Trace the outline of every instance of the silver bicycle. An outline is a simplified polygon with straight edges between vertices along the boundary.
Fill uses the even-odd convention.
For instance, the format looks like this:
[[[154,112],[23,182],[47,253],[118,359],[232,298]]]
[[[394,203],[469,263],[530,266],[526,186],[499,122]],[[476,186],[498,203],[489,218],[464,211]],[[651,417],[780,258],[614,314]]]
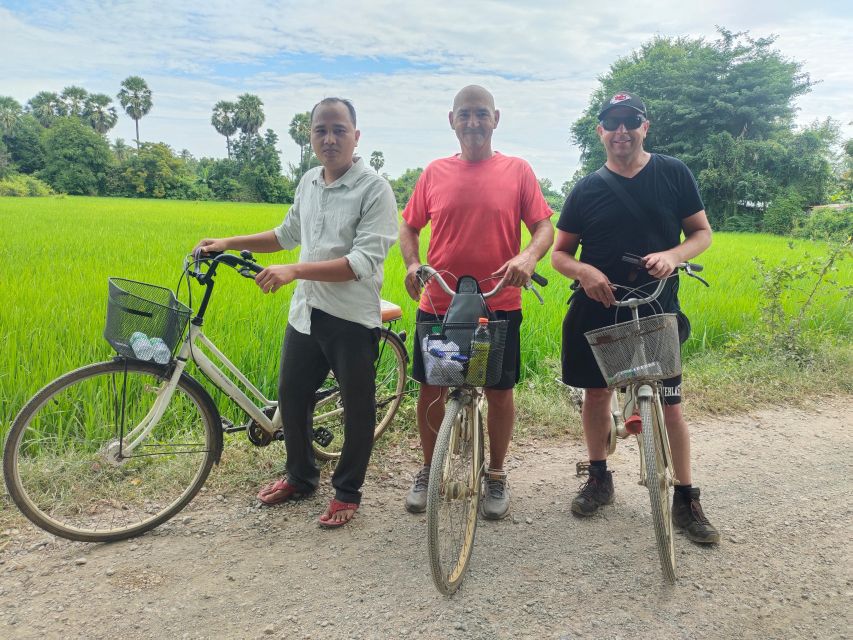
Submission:
[[[111,278],[105,336],[120,354],[111,361],[92,364],[67,373],[44,387],[26,404],[14,420],[4,445],[3,468],[6,486],[17,507],[37,526],[57,536],[85,542],[113,541],[136,536],[155,527],[177,514],[201,489],[214,463],[219,463],[225,433],[245,431],[251,443],[262,448],[283,437],[277,401],[266,397],[201,330],[218,266],[225,264],[249,279],[263,269],[246,250],[239,256],[222,252],[185,262],[184,273],[205,287],[202,300],[195,315],[169,289],[127,280]],[[387,428],[400,405],[405,390],[407,358],[404,332],[395,332],[390,325],[403,316],[398,306],[385,302],[376,372],[377,423],[373,437],[378,438]],[[315,397],[313,420],[315,453],[320,458],[333,459],[341,454],[343,405],[332,373]],[[245,412],[248,421],[236,426],[222,415],[205,387],[185,370],[190,361],[217,388]],[[159,348],[162,362],[139,359],[155,356]]]
[[[434,584],[441,593],[450,595],[459,588],[467,570],[474,544],[485,468],[483,415],[484,387],[498,382],[501,376],[504,344],[506,339],[507,321],[472,317],[450,322],[422,322],[417,325],[418,346],[422,349],[427,383],[448,388],[444,417],[438,432],[431,465],[427,497],[427,532],[430,566]],[[481,293],[478,282],[471,276],[461,276],[455,292],[432,266],[420,266],[418,277],[423,286],[433,277],[450,297],[463,293],[482,296],[485,301],[501,289],[500,282],[489,292]],[[548,283],[546,279],[535,273],[532,279],[543,287]],[[483,331],[482,351],[478,351],[477,337],[478,329]],[[542,296],[529,283],[527,287],[542,303]]]
[[[618,439],[633,435],[637,437],[640,453],[640,484],[648,488],[657,550],[664,578],[672,584],[676,579],[671,510],[671,487],[678,483],[673,466],[667,430],[663,415],[661,381],[681,374],[680,346],[676,313],[658,313],[641,317],[638,309],[644,305],[653,305],[664,289],[668,278],[660,279],[653,293],[643,297],[636,297],[636,289],[620,288],[628,291],[627,297],[615,303],[616,308],[629,308],[633,319],[591,331],[585,334],[608,388],[614,391],[611,397],[612,422],[607,453],[613,453]],[[701,265],[685,262],[677,265],[674,276],[679,270],[709,286],[697,273],[703,269]],[[573,398],[580,407],[584,399],[580,390],[569,388]],[[588,462],[578,462],[577,475],[588,473]],[[641,258],[629,255],[622,259],[641,267]]]

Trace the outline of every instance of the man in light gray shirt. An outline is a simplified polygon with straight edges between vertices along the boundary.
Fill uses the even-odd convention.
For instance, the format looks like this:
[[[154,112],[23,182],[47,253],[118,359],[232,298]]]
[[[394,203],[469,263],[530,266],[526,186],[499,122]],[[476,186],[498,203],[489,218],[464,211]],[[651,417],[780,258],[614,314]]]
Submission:
[[[319,485],[319,471],[313,454],[311,419],[315,393],[331,370],[340,384],[344,413],[345,442],[332,481],[336,495],[318,521],[322,527],[340,527],[351,520],[360,503],[362,486],[372,448],[375,423],[375,366],[381,322],[380,299],[384,261],[397,236],[397,207],[390,185],[353,154],[359,138],[355,111],[349,100],[326,98],[313,107],[311,118],[311,144],[322,165],[305,173],[296,190],[294,203],[279,228],[247,236],[200,240],[195,250],[209,253],[237,248],[267,253],[302,246],[298,264],[270,265],[255,277],[257,285],[267,294],[299,279],[291,301],[280,366],[279,399],[287,456],[285,477],[262,488],[257,497],[264,504],[271,505],[310,495]]]

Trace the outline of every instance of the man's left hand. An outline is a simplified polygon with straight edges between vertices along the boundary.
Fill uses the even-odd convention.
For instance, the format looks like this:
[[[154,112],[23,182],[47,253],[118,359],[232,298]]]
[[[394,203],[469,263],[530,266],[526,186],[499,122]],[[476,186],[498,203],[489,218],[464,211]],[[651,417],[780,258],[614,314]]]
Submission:
[[[671,275],[679,262],[678,258],[669,251],[663,251],[646,255],[643,260],[644,266],[650,275],[656,278],[661,279]]]
[[[498,277],[503,275],[503,286],[522,287],[528,283],[536,267],[536,261],[532,257],[521,254],[504,263],[497,271],[491,275]]]

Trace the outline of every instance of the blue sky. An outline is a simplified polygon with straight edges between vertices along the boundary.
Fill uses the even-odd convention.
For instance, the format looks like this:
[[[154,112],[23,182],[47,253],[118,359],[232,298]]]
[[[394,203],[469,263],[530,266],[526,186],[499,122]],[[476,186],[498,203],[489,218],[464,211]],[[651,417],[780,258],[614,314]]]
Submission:
[[[40,90],[58,91],[73,84],[114,96],[127,75],[143,75],[153,92],[154,108],[139,124],[142,140],[161,141],[199,156],[224,156],[225,142],[209,124],[212,104],[248,91],[259,95],[265,104],[266,124],[279,135],[283,161],[298,161],[298,149],[286,133],[291,117],[327,95],[351,97],[358,111],[362,155],[381,149],[387,161],[383,170],[392,176],[458,150],[446,116],[456,90],[469,83],[483,84],[493,92],[503,115],[493,143],[500,152],[526,157],[538,175],[558,185],[571,176],[578,163],[578,150],[571,145],[569,130],[611,62],[655,36],[715,36],[715,24],[734,31],[749,30],[754,37],[776,34],[776,48],[800,62],[818,85],[798,102],[800,124],[831,116],[842,123],[845,137],[853,137],[853,2],[832,2],[647,0],[601,5],[564,0],[523,3],[498,0],[475,2],[435,0],[430,3],[243,1],[175,2],[127,1],[27,2],[0,0],[0,95],[11,95],[23,104]],[[109,137],[134,138],[133,121],[123,114]]]

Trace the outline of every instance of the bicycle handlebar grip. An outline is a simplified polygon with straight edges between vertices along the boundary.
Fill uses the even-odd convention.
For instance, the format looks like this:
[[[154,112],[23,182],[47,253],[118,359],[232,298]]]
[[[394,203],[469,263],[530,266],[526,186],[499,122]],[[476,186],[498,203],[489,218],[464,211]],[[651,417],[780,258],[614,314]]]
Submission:
[[[531,276],[531,280],[537,284],[544,287],[548,285],[548,281],[546,278],[535,272]]]
[[[694,263],[689,262],[685,263],[692,271],[697,272],[701,272],[704,268],[702,265],[695,263]]]

